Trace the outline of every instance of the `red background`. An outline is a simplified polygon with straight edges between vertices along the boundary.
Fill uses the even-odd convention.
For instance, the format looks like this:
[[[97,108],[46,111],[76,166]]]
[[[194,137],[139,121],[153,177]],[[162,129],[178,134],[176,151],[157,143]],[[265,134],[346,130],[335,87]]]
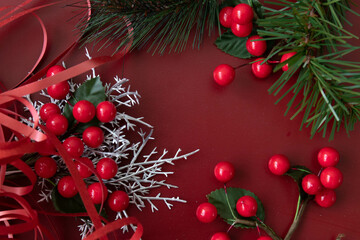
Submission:
[[[236,176],[228,186],[244,188],[254,192],[263,202],[266,213],[266,221],[279,235],[284,236],[291,223],[295,210],[297,195],[296,185],[290,178],[274,176],[267,170],[267,161],[272,155],[280,153],[287,155],[293,165],[304,165],[316,172],[320,169],[315,158],[319,149],[326,146],[336,147],[342,157],[338,166],[344,175],[344,183],[337,191],[337,203],[329,209],[320,208],[313,201],[306,210],[302,221],[293,239],[320,239],[333,240],[340,233],[344,233],[349,240],[360,239],[360,209],[358,205],[360,201],[359,183],[360,157],[358,124],[349,138],[343,130],[335,135],[335,140],[330,142],[318,135],[310,139],[310,129],[299,130],[301,117],[291,120],[283,115],[286,108],[286,101],[274,105],[276,97],[269,95],[267,90],[279,75],[263,80],[255,79],[251,72],[250,66],[237,70],[235,81],[227,87],[217,87],[212,79],[212,71],[219,64],[225,63],[235,66],[248,62],[230,56],[217,49],[213,43],[217,35],[206,39],[200,51],[189,48],[183,53],[159,56],[143,51],[134,51],[123,60],[107,64],[97,69],[103,80],[111,81],[113,76],[117,75],[129,78],[132,89],[136,89],[142,96],[140,105],[130,110],[121,110],[138,117],[143,116],[146,121],[154,126],[155,141],[148,144],[143,153],[148,153],[155,145],[160,149],[167,148],[173,155],[179,146],[186,153],[200,148],[200,152],[186,160],[178,161],[175,166],[166,166],[165,170],[176,172],[168,178],[166,182],[179,186],[179,189],[164,189],[159,190],[165,196],[179,196],[189,202],[187,204],[175,203],[171,211],[161,202],[157,203],[159,211],[151,214],[150,206],[141,212],[132,205],[128,211],[129,215],[137,217],[142,223],[144,227],[143,239],[209,239],[214,232],[227,230],[228,226],[219,219],[209,224],[200,223],[195,216],[196,207],[202,202],[207,201],[205,195],[222,186],[213,176],[213,169],[218,161],[231,161],[236,169]],[[40,51],[42,37],[40,28],[34,17],[30,15],[0,30],[0,81],[9,88],[21,79],[31,67]],[[76,39],[76,32],[73,31],[76,19],[70,20],[76,13],[74,8],[65,7],[63,3],[36,12],[44,20],[49,36],[49,46],[41,66],[45,66]],[[69,218],[50,218],[57,228],[60,239],[80,239],[76,226],[80,222]],[[257,239],[257,230],[233,229],[230,233],[231,239]],[[75,49],[65,60],[68,67],[86,60],[83,49]],[[360,29],[356,24],[360,19],[350,14],[349,18],[356,26],[346,28],[360,36]],[[97,56],[112,53],[108,50],[99,53],[93,50],[92,55]],[[5,0],[2,5],[15,4],[20,1]],[[50,1],[35,1],[31,6],[41,5]],[[360,53],[355,53],[351,57],[356,60]],[[351,43],[359,45],[360,40]],[[152,191],[154,196],[159,191]],[[360,11],[358,6],[355,10]]]

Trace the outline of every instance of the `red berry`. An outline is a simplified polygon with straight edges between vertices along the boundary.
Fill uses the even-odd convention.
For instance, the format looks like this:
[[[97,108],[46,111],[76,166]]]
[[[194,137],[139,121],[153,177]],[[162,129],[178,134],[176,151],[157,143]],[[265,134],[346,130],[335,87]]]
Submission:
[[[97,182],[88,186],[88,189],[87,189],[91,199],[94,204],[100,204],[106,200],[108,193],[106,186],[98,182]],[[102,190],[103,187],[103,192]]]
[[[57,188],[60,195],[66,198],[70,198],[75,196],[76,195],[78,191],[76,188],[75,183],[72,177],[70,176],[66,176],[62,178],[61,178],[59,182],[58,183]]]
[[[219,64],[215,69],[213,73],[213,75],[215,82],[221,86],[225,86],[229,84],[234,80],[235,76],[235,72],[234,68],[227,64]]]
[[[85,157],[79,159],[82,160],[82,163],[78,162],[80,161],[75,161],[75,165],[79,173],[82,178],[87,178],[91,176],[93,172],[89,169],[94,169],[94,167],[93,163],[89,158]],[[85,166],[86,165],[88,166]]]
[[[73,115],[76,120],[82,123],[86,123],[90,121],[94,118],[95,114],[95,110],[96,112],[94,105],[90,102],[86,100],[81,100],[75,104],[73,108]]]
[[[82,135],[83,140],[86,145],[90,147],[95,148],[99,147],[103,142],[104,140],[104,134],[100,127],[92,126],[87,128],[86,128]]]
[[[103,158],[97,163],[96,170],[98,174],[99,174],[102,179],[108,179],[112,178],[116,175],[118,168],[117,164],[116,163],[113,159],[109,158]]]
[[[47,91],[50,96],[55,99],[65,99],[65,98],[69,92],[70,87],[67,81],[65,81],[49,86],[47,89]]]
[[[215,166],[214,170],[214,174],[217,180],[221,182],[225,183],[229,181],[234,177],[234,173],[235,171],[234,167],[231,163],[223,161],[224,162],[220,162]]]
[[[218,232],[214,234],[211,238],[211,240],[230,240],[230,238],[227,233],[223,232]]]
[[[64,140],[63,145],[66,150],[70,156],[75,157],[79,157],[83,154],[84,148],[83,141],[82,143],[81,139],[73,136]]]
[[[335,189],[339,187],[342,183],[343,179],[343,176],[340,170],[334,167],[327,167],[321,172],[320,176],[320,180],[323,186],[328,189]]]
[[[283,55],[282,56],[280,61],[281,63],[285,61],[294,56],[297,52],[289,52],[291,53],[287,53]],[[284,71],[287,71],[289,67],[288,63],[282,67],[283,72]]]
[[[204,223],[209,223],[215,220],[217,216],[217,210],[215,206],[213,204],[205,202],[199,205],[196,211],[196,215],[199,221],[203,222]]]
[[[54,114],[61,114],[60,108],[55,104],[53,103],[47,103],[43,105],[40,110],[40,116],[43,121],[46,122],[49,117]]]
[[[302,187],[303,189],[307,194],[314,195],[319,192],[322,188],[321,183],[319,177],[313,174],[307,174],[302,180]]]
[[[107,101],[102,101],[104,102],[99,103],[96,108],[96,115],[99,121],[100,120],[102,122],[110,122],[114,120],[116,116],[116,109],[115,105],[111,102]]]
[[[230,28],[233,21],[232,17],[233,7],[225,7],[220,11],[219,16],[219,20],[221,25],[227,28]]]
[[[232,15],[233,21],[239,24],[246,24],[252,22],[252,21],[254,17],[253,9],[247,4],[243,3],[236,5],[233,10]]]
[[[126,192],[118,190],[119,191],[113,191],[115,192],[111,193],[108,199],[108,204],[109,206],[112,210],[117,212],[125,210],[128,207],[129,203],[129,198]]]
[[[54,114],[50,116],[49,116],[46,122],[46,126],[49,131],[58,136],[62,135],[63,134],[67,131],[68,125],[68,121],[66,117],[62,115],[58,114]]]
[[[318,159],[319,164],[323,167],[332,167],[336,166],[339,161],[339,153],[333,148],[329,147],[325,147],[320,150],[317,157]]]
[[[50,67],[47,72],[46,75],[46,77],[49,77],[54,75],[65,70],[65,68],[63,66],[59,65],[55,65],[51,67]]]
[[[267,45],[265,40],[255,41],[253,40],[263,39],[263,38],[257,35],[253,36],[251,36],[246,42],[246,48],[249,53],[254,56],[260,56],[264,54],[267,48]]]
[[[272,238],[267,236],[262,236],[257,239],[258,240],[272,240]]]
[[[336,199],[336,196],[335,191],[334,191],[330,189],[323,189],[323,190],[316,194],[315,198],[315,202],[320,206],[326,208],[331,206],[335,203]]]
[[[253,26],[252,22],[245,24],[241,25],[233,22],[231,26],[231,30],[234,35],[238,37],[245,37],[249,35],[252,31]]]
[[[268,163],[269,170],[274,174],[277,175],[282,175],[284,174],[288,171],[290,167],[290,163],[287,157],[283,155],[279,154],[271,157]]]
[[[255,76],[259,78],[265,78],[269,76],[272,72],[272,66],[270,65],[266,62],[262,64],[264,58],[259,58],[255,60],[257,62],[252,63],[252,71]]]
[[[50,178],[54,176],[57,170],[57,165],[56,161],[52,158],[48,157],[40,157],[35,163],[35,171],[38,176],[44,178]]]
[[[256,201],[253,197],[247,195],[242,197],[237,201],[236,206],[237,211],[241,216],[246,217],[250,217],[255,216],[257,211],[258,205]]]

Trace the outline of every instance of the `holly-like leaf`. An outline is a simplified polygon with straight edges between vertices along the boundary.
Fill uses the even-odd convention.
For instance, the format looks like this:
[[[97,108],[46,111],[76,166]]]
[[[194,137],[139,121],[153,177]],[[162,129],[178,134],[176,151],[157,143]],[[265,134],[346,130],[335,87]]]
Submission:
[[[76,101],[77,102],[81,100],[86,100],[94,104],[95,108],[100,102],[107,100],[106,99],[105,89],[99,77],[96,77],[86,81],[75,91],[74,96],[74,97]]]
[[[284,174],[291,177],[294,179],[294,180],[298,185],[300,195],[302,200],[308,197],[309,195],[303,191],[302,186],[302,179],[307,175],[312,173],[309,169],[303,166],[293,166]]]
[[[247,51],[246,46],[246,42],[248,39],[248,37],[239,37],[235,36],[230,30],[219,36],[215,42],[215,45],[222,51],[235,57],[246,59],[250,58],[253,56]]]
[[[256,217],[246,218],[239,215],[236,210],[236,203],[238,199],[246,195],[251,196],[256,200],[258,205],[258,209],[256,215],[260,220],[264,221],[265,215],[264,209],[262,204],[258,197],[253,193],[247,190],[239,188],[227,188],[227,197],[224,189],[218,189],[214,191],[207,195],[208,201],[216,207],[219,215],[223,220],[229,224],[233,224],[236,219],[244,219],[256,221]],[[242,224],[235,224],[235,227],[248,228],[252,228],[254,227]]]

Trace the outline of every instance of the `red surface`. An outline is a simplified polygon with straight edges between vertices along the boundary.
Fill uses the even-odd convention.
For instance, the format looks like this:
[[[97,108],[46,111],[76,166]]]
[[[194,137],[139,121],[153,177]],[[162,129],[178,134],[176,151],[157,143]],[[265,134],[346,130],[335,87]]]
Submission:
[[[212,80],[213,69],[220,64],[225,63],[235,66],[247,62],[224,54],[213,45],[216,36],[206,39],[201,51],[189,49],[181,54],[153,56],[145,51],[136,51],[127,56],[124,61],[113,62],[97,69],[102,78],[110,81],[115,74],[131,79],[130,85],[142,95],[141,104],[130,110],[123,110],[135,116],[143,116],[147,122],[155,127],[154,136],[156,140],[148,144],[143,153],[149,152],[153,147],[166,148],[174,154],[179,146],[185,153],[199,148],[200,152],[188,159],[177,162],[175,166],[168,166],[164,169],[176,172],[166,180],[180,188],[176,189],[162,189],[154,191],[154,196],[159,191],[165,196],[178,196],[187,200],[187,204],[175,203],[172,210],[168,210],[165,204],[158,202],[159,211],[154,213],[148,208],[140,212],[133,205],[129,209],[129,215],[137,217],[142,223],[144,227],[143,239],[165,240],[170,239],[210,239],[213,233],[226,230],[228,226],[219,219],[209,224],[200,223],[195,216],[195,211],[198,205],[206,200],[205,195],[222,186],[213,176],[213,168],[219,161],[228,161],[234,164],[236,171],[235,177],[228,185],[234,187],[241,187],[253,191],[264,203],[266,214],[266,223],[282,236],[286,233],[294,214],[297,198],[297,187],[290,178],[271,175],[267,167],[267,161],[273,154],[285,154],[293,165],[304,165],[316,172],[320,167],[316,159],[318,150],[326,146],[335,147],[340,153],[340,161],[338,167],[344,175],[344,182],[340,188],[336,189],[337,201],[334,206],[324,210],[312,202],[306,210],[304,217],[293,239],[297,240],[310,239],[333,240],[340,233],[344,233],[349,240],[360,239],[360,209],[359,174],[360,168],[359,123],[349,138],[343,130],[335,136],[335,140],[331,142],[319,136],[310,139],[310,129],[298,130],[301,122],[300,117],[293,120],[283,116],[286,108],[285,102],[274,105],[276,98],[268,94],[267,90],[278,76],[264,80],[255,79],[251,72],[251,66],[238,69],[233,83],[225,87],[219,87]],[[0,81],[8,87],[13,86],[31,67],[41,49],[41,30],[34,17],[28,16],[3,29],[0,29]],[[74,26],[77,21],[69,19],[75,14],[71,8],[63,8],[64,3],[37,12],[44,21],[49,32],[49,48],[41,65],[44,66],[65,49],[75,38]],[[60,239],[80,239],[76,227],[79,221],[68,218],[51,218],[42,221],[55,224]],[[257,232],[253,230],[233,229],[230,233],[231,239],[257,239]],[[64,61],[69,66],[85,60],[84,49],[76,49]],[[360,28],[356,25],[347,29],[360,36]],[[92,55],[110,54],[110,50],[99,53],[93,52]],[[356,23],[360,20],[352,15],[348,18]],[[6,0],[2,5],[7,3],[16,4],[17,1]],[[358,60],[359,52],[351,56]],[[44,3],[49,1],[38,1],[35,5]],[[359,40],[352,43],[359,45]],[[360,11],[359,7],[354,9]]]

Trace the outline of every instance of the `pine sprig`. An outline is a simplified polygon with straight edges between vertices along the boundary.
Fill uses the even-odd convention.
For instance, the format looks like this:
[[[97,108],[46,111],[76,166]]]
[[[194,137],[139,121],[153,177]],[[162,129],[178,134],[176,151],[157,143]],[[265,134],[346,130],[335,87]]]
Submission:
[[[132,49],[146,47],[150,51],[162,54],[167,50],[170,52],[180,52],[184,50],[190,37],[191,30],[195,29],[192,46],[195,47],[200,47],[206,28],[210,36],[218,20],[218,0],[150,0],[138,1],[112,0],[91,0],[91,17],[89,21],[85,17],[77,26],[83,35],[82,41],[84,44],[89,43],[101,44],[99,49],[115,44],[117,51],[126,45],[131,43]]]
[[[312,136],[321,131],[324,138],[330,130],[330,139],[334,139],[334,135],[343,125],[347,132],[354,130],[354,125],[360,118],[360,63],[343,60],[342,57],[360,48],[348,44],[347,39],[359,38],[343,28],[343,22],[351,24],[345,17],[345,13],[350,10],[348,0],[331,1],[303,0],[295,2],[291,2],[284,0],[280,0],[276,2],[268,1],[264,3],[280,6],[280,9],[265,8],[265,19],[259,19],[257,22],[259,26],[258,33],[267,40],[278,40],[279,44],[274,47],[266,59],[271,59],[277,55],[289,52],[298,52],[295,56],[277,66],[275,72],[288,63],[290,67],[288,71],[284,72],[268,91],[272,94],[280,96],[277,102],[292,94],[285,115],[292,109],[296,110],[291,119],[303,112],[302,126],[310,127]]]

